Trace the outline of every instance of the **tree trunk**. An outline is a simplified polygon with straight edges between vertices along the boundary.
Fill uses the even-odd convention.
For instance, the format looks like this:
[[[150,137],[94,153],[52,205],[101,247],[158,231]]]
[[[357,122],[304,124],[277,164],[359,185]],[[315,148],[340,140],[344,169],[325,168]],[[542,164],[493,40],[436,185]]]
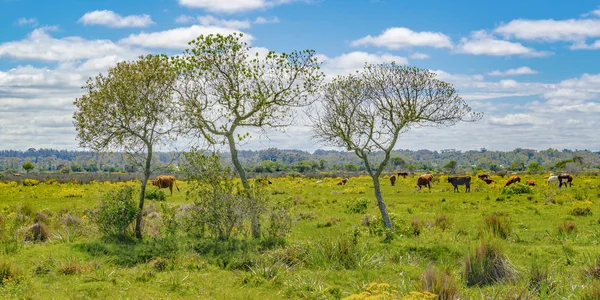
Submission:
[[[143,211],[145,196],[145,190],[147,185],[147,181],[148,181],[151,174],[151,167],[152,149],[150,148],[148,152],[148,155],[146,159],[146,163],[144,173],[144,177],[142,183],[140,193],[139,206],[138,216],[137,214],[135,229],[135,234],[138,239],[142,239],[142,223]]]
[[[386,228],[394,230],[393,229],[393,225],[388,214],[385,202],[384,201],[381,192],[380,184],[379,179],[377,175],[373,176],[372,177],[374,185],[375,198],[376,196],[378,206],[381,213],[384,224]]]
[[[237,172],[240,177],[243,187],[249,192],[250,186],[244,170],[239,160],[238,156],[238,152],[236,148],[235,141],[233,133],[227,135],[227,139],[229,144],[230,151],[233,164]],[[260,209],[255,208],[250,209],[251,229],[252,235],[254,238],[258,238],[261,236],[260,213]]]

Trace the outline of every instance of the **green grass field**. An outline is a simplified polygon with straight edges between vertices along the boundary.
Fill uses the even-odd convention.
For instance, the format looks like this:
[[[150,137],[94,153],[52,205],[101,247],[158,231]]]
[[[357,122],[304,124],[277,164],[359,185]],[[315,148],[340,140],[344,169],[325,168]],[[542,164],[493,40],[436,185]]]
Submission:
[[[530,188],[530,193],[510,194],[502,190],[507,178],[492,176],[498,183],[489,185],[473,176],[470,194],[462,185],[456,194],[445,176],[435,176],[431,190],[415,191],[416,176],[400,178],[392,188],[387,177],[381,179],[384,199],[396,226],[394,235],[387,233],[377,221],[380,214],[373,195],[373,184],[369,177],[352,177],[346,186],[335,185],[340,178],[325,178],[320,182],[313,178],[272,178],[273,184],[266,186],[271,201],[281,201],[290,205],[294,226],[284,245],[269,245],[266,241],[240,237],[226,243],[189,235],[190,229],[180,228],[167,234],[165,219],[146,217],[144,241],[116,242],[103,240],[89,217],[89,210],[97,206],[102,193],[125,186],[139,187],[139,182],[74,184],[40,184],[32,187],[0,182],[0,294],[3,298],[46,299],[314,299],[365,299],[369,296],[379,296],[388,299],[429,299],[425,292],[430,285],[432,292],[469,299],[598,299],[600,292],[600,179],[594,176],[575,175],[572,188],[561,188],[546,185],[546,175],[521,175],[522,181],[535,180],[538,185]],[[163,202],[146,200],[146,208],[166,216],[164,209],[191,204],[185,197],[189,184],[178,180],[180,192],[176,191]],[[37,212],[49,229],[49,239],[44,242],[24,241]],[[485,275],[475,272],[482,254],[481,264],[492,263],[492,273]],[[471,271],[466,272],[466,262],[471,262]]]

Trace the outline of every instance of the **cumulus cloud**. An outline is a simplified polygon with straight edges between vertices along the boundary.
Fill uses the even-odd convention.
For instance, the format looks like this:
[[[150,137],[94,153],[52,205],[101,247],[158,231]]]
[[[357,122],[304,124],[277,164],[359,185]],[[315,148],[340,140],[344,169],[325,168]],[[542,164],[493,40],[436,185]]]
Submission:
[[[397,49],[415,47],[452,48],[452,43],[449,37],[442,33],[425,31],[421,32],[416,32],[404,27],[393,27],[386,30],[378,36],[373,36],[369,35],[360,39],[351,42],[351,46],[369,46],[384,47],[390,49]]]
[[[204,16],[198,16],[197,18],[200,25],[205,26],[211,26],[228,28],[237,29],[245,29],[250,27],[250,22],[246,20],[232,20],[220,19],[210,15]]]
[[[429,57],[430,56],[424,53],[417,52],[412,54],[409,57],[413,59],[428,59]]]
[[[259,16],[252,22],[255,24],[263,24],[278,23],[280,22],[278,18],[277,17],[267,18]]]
[[[492,35],[484,31],[476,31],[471,34],[470,38],[462,38],[456,50],[459,53],[463,53],[475,55],[506,56],[518,55],[522,56],[537,57],[547,56],[551,53],[543,51],[538,51],[532,48],[524,46],[520,43],[497,39]]]
[[[154,24],[150,16],[146,14],[140,15],[132,15],[123,17],[116,13],[112,11],[108,10],[97,10],[85,13],[77,22],[87,25],[103,25],[109,27],[115,28],[136,27],[146,27]]]
[[[576,41],[591,37],[600,37],[600,19],[577,19],[557,20],[551,19],[539,20],[517,19],[497,27],[494,32],[501,34],[509,38],[515,38],[527,40],[562,41]]]
[[[128,56],[132,53],[140,53],[140,49],[132,49],[115,43],[109,40],[89,40],[76,36],[66,37],[58,39],[51,36],[48,32],[58,29],[55,27],[43,27],[34,30],[24,40],[7,42],[0,44],[0,57],[8,57],[18,59],[24,59],[48,61],[67,61],[100,57],[108,55]]]
[[[528,67],[520,67],[513,69],[509,69],[505,71],[495,70],[491,72],[487,73],[487,75],[494,76],[504,76],[519,75],[523,75],[536,74],[539,72]]]
[[[15,23],[20,26],[26,25],[37,26],[38,22],[36,18],[30,18],[22,17],[18,19],[17,19]]]
[[[228,35],[239,31],[234,29],[221,27],[193,25],[189,27],[183,27],[162,31],[147,33],[143,32],[138,34],[132,34],[118,42],[129,46],[130,45],[153,48],[180,49],[184,49],[188,47],[188,42],[196,38],[200,35],[217,34]],[[243,34],[242,40],[247,42],[253,40],[252,36],[244,32]]]
[[[264,9],[292,2],[294,0],[229,0],[225,1],[205,0],[178,0],[180,5],[190,8],[200,8],[209,11],[219,13],[235,13],[246,12],[255,10]]]
[[[175,23],[182,24],[187,24],[196,22],[197,20],[195,17],[187,15],[180,15],[175,19]]]
[[[517,126],[524,125],[545,125],[551,123],[549,120],[544,120],[538,117],[529,114],[521,113],[516,114],[508,114],[501,117],[490,117],[489,123],[495,125]]]
[[[334,57],[328,57],[324,55],[318,55],[317,57],[320,62],[324,62],[322,68],[327,77],[332,77],[338,75],[346,75],[358,70],[363,69],[365,63],[372,64],[397,62],[395,64],[403,65],[408,64],[408,60],[404,57],[394,55],[387,53],[374,54],[365,52],[356,51],[354,52],[347,53]]]
[[[590,44],[588,44],[584,41],[580,41],[576,42],[572,45],[570,47],[571,50],[593,50],[600,49],[600,40],[596,40],[596,41]]]

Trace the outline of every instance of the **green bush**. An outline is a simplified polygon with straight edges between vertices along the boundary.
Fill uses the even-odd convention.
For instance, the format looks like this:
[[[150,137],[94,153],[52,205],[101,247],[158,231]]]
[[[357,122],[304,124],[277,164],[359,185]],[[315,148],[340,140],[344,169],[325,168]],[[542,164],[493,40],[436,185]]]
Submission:
[[[136,204],[133,200],[133,188],[127,187],[116,191],[110,192],[104,195],[99,205],[95,210],[91,217],[94,222],[98,227],[100,232],[106,236],[119,237],[127,236],[127,229],[135,219],[138,213],[138,208]]]
[[[511,226],[510,219],[507,214],[503,213],[494,213],[489,215],[484,218],[484,232],[488,232],[497,237],[505,239],[508,237],[511,231]]]
[[[350,213],[363,214],[367,211],[368,207],[368,200],[363,198],[354,198],[352,202],[346,204],[346,212]]]
[[[26,178],[25,180],[24,178],[23,185],[26,186],[36,186],[40,184],[40,181],[35,179]]]
[[[145,198],[150,200],[165,201],[166,199],[166,193],[158,189],[147,189],[145,193]]]
[[[533,191],[531,187],[527,185],[520,183],[515,183],[503,188],[500,194],[507,195],[530,194],[533,194]]]

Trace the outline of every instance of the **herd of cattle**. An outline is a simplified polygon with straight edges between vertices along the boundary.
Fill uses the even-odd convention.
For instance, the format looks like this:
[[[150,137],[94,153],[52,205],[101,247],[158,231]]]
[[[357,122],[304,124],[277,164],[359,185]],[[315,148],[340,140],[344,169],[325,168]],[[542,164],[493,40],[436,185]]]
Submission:
[[[180,191],[176,184],[175,177],[173,176],[160,175],[156,179],[151,180],[151,184],[158,187],[160,189],[165,188],[169,188],[172,196],[174,184],[178,191]],[[558,183],[558,187],[567,186],[571,187],[573,179],[572,175],[568,173],[562,173],[558,175],[551,174],[547,180],[547,184],[554,184]],[[465,192],[470,192],[471,176],[448,176],[448,182],[452,184],[454,188],[454,192],[459,192],[458,187],[460,185],[465,185]],[[431,185],[433,178],[433,174],[423,174],[418,177],[416,187],[419,190],[426,186],[431,190]],[[404,179],[408,176],[408,172],[399,172],[389,177],[392,186],[394,186],[397,180],[401,175]],[[497,183],[495,180],[491,179],[488,174],[479,174],[476,176],[487,184]],[[517,174],[509,177],[505,185],[505,187],[517,182],[521,182],[521,179]],[[348,178],[344,178],[338,182],[337,185],[344,185],[348,183],[349,179]],[[528,180],[524,183],[529,186],[534,186],[537,184],[532,180]],[[267,180],[268,184],[272,184],[271,180]]]
[[[547,181],[547,184],[554,184],[558,183],[558,187],[567,186],[571,187],[573,179],[572,175],[567,173],[563,173],[556,175],[551,174]],[[454,192],[459,192],[458,187],[460,185],[465,185],[465,192],[470,192],[471,176],[448,176],[448,182],[452,184],[454,188]],[[425,174],[418,177],[416,187],[419,190],[426,186],[431,190],[431,185],[433,178],[433,174]],[[394,186],[397,180],[401,175],[404,179],[409,174],[406,172],[400,172],[389,177],[392,186]],[[476,176],[487,184],[498,183],[494,180],[492,180],[488,174],[480,174]],[[517,182],[521,182],[520,176],[516,175],[509,177],[505,185],[505,187]],[[344,178],[338,182],[337,185],[344,185],[348,182],[349,178]],[[528,180],[524,183],[529,186],[534,186],[537,184],[532,180]]]

